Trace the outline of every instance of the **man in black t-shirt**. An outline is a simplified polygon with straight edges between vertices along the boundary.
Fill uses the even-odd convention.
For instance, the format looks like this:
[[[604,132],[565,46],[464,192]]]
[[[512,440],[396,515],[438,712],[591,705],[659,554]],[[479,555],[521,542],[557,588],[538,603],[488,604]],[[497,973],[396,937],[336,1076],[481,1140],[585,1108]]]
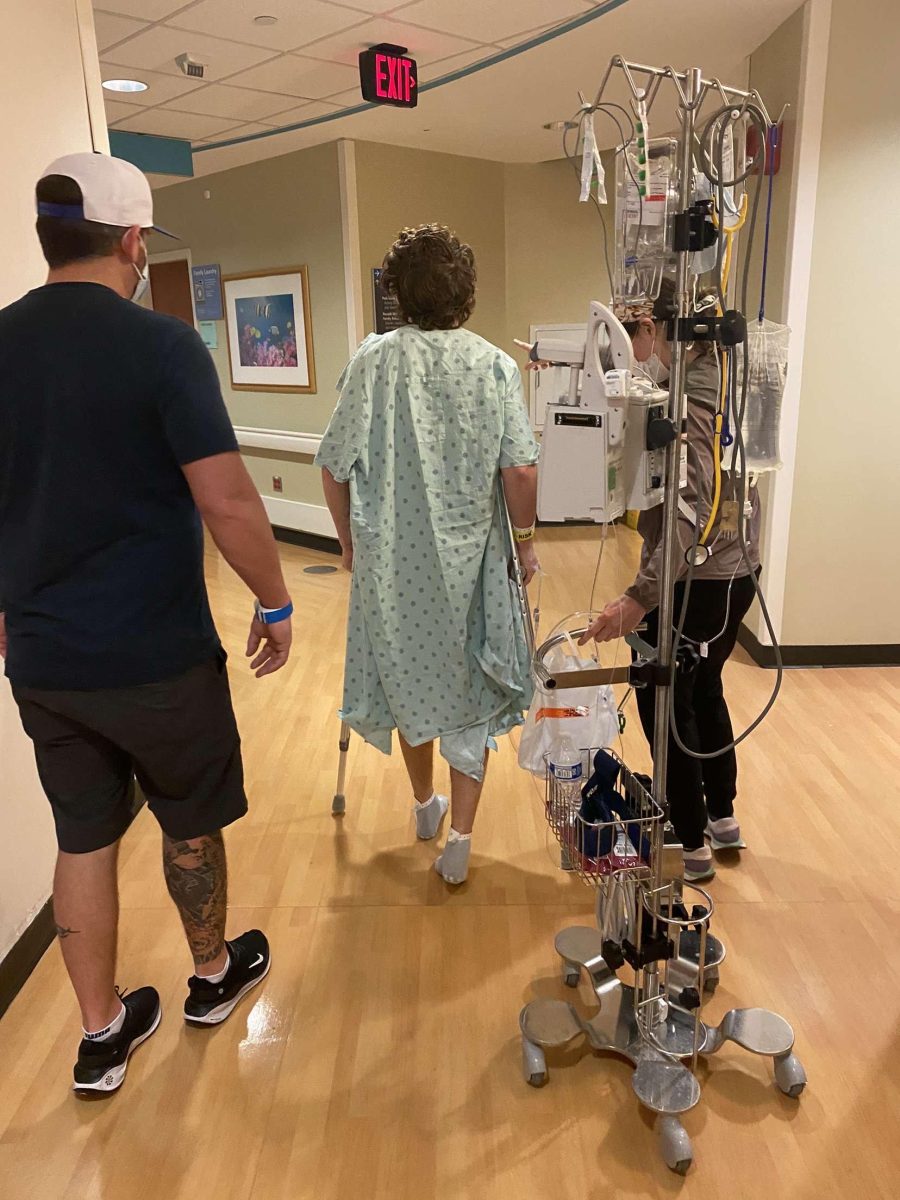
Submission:
[[[118,843],[134,815],[135,779],[162,829],[165,879],[181,917],[195,966],[183,1015],[194,1024],[218,1024],[270,969],[269,944],[257,929],[225,942],[226,860],[221,829],[246,813],[240,746],[222,649],[211,615],[204,581],[202,517],[221,553],[257,598],[247,651],[258,677],[281,669],[290,651],[292,609],[266,513],[240,457],[211,358],[196,332],[183,322],[133,305],[148,282],[145,236],[153,228],[152,197],[146,178],[133,165],[99,154],[74,154],[53,162],[37,185],[38,235],[50,269],[47,283],[0,312],[0,650],[51,807],[60,847],[54,884],[54,913],[64,959],[80,1004],[84,1033],[74,1073],[76,1093],[112,1092],[122,1085],[130,1052],[155,1031],[161,1016],[157,991],[147,986],[120,998],[115,987]]]

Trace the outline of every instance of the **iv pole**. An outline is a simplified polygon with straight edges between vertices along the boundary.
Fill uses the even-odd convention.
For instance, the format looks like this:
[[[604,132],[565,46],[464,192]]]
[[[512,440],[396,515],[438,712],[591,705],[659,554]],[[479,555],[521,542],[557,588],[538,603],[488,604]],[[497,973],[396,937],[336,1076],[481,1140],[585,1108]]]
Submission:
[[[707,931],[714,907],[711,896],[665,864],[663,838],[672,682],[672,633],[677,572],[681,429],[686,405],[687,344],[683,321],[690,316],[690,234],[684,231],[693,198],[693,153],[698,113],[709,91],[715,89],[726,107],[754,102],[771,125],[759,93],[724,87],[717,79],[706,81],[697,67],[681,72],[629,62],[618,56],[611,60],[592,108],[599,106],[613,68],[622,69],[635,102],[650,109],[666,77],[678,90],[681,133],[679,196],[681,231],[676,240],[676,314],[667,415],[673,436],[666,446],[657,662],[643,662],[656,686],[652,792],[648,796],[619,759],[621,791],[638,799],[632,827],[634,844],[650,843],[649,867],[621,865],[609,876],[583,859],[589,829],[599,847],[604,830],[614,843],[621,830],[621,820],[604,826],[567,812],[554,824],[559,807],[552,776],[548,777],[546,810],[564,850],[570,844],[580,877],[597,890],[597,929],[574,926],[559,933],[555,939],[565,985],[575,988],[586,975],[598,1002],[598,1013],[587,1020],[566,1001],[539,999],[525,1005],[520,1015],[524,1078],[533,1088],[549,1080],[545,1050],[583,1037],[594,1050],[613,1051],[635,1064],[632,1087],[642,1105],[655,1116],[664,1160],[672,1170],[684,1175],[693,1160],[691,1140],[679,1117],[700,1102],[700,1086],[695,1074],[698,1058],[714,1055],[730,1040],[752,1053],[772,1057],[777,1087],[786,1095],[797,1099],[807,1084],[804,1068],[793,1052],[794,1032],[784,1018],[761,1008],[732,1009],[717,1026],[708,1025],[699,1017],[703,995],[716,978],[725,949]],[[593,668],[555,676],[542,661],[556,639],[552,637],[534,652],[535,677],[546,687],[587,687],[635,679],[632,668]],[[622,982],[617,971],[626,962],[636,970],[634,986]],[[612,926],[621,925],[623,895],[628,935],[611,936]],[[688,915],[686,891],[701,896],[703,904]],[[637,87],[634,75],[648,76],[645,88]]]

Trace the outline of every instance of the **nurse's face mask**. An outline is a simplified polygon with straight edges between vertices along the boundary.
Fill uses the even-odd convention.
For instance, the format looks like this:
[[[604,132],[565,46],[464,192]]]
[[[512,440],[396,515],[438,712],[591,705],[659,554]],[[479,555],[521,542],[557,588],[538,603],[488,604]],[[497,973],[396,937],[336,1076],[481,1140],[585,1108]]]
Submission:
[[[634,340],[635,360],[653,383],[659,386],[664,385],[669,379],[669,370],[662,362],[655,350],[658,333],[658,325],[648,322],[647,325],[642,324],[639,333]]]

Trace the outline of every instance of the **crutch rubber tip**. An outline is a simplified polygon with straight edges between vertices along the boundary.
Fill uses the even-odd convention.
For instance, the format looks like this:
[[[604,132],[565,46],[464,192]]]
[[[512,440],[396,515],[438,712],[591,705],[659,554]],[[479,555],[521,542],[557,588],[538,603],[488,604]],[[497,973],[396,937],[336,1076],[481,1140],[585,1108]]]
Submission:
[[[334,797],[332,805],[332,814],[335,816],[340,816],[344,815],[346,807],[346,802],[344,794],[339,794]]]

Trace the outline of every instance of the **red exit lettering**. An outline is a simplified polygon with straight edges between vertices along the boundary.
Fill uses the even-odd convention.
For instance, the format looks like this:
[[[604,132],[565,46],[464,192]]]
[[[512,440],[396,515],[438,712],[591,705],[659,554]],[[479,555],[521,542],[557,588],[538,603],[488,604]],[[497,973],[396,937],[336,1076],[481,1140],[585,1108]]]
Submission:
[[[392,104],[411,107],[416,105],[417,74],[415,61],[406,56],[405,50],[385,44],[360,53],[360,75],[363,97],[370,102]]]
[[[379,53],[375,57],[376,71],[376,91],[378,96],[382,98],[388,98],[386,64],[390,61],[387,55]]]

